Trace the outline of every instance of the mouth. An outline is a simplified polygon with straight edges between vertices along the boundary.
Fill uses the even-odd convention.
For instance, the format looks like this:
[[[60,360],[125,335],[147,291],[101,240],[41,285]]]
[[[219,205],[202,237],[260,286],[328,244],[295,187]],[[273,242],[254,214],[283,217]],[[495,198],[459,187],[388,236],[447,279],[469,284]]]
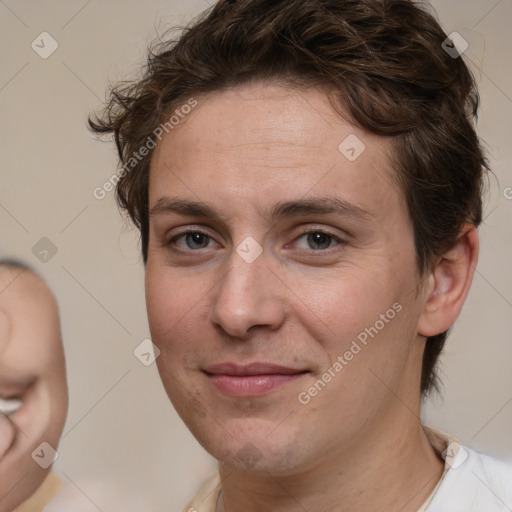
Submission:
[[[19,410],[23,405],[23,400],[18,397],[8,398],[4,398],[0,397],[0,413],[2,413],[6,416],[13,414]]]
[[[8,418],[23,407],[23,401],[18,398],[11,398],[7,399],[0,397],[0,462],[7,453],[8,453],[16,438],[16,429],[13,423]]]
[[[228,362],[209,366],[203,370],[208,377],[211,383],[224,395],[235,397],[255,397],[267,394],[287,384],[294,382],[310,372],[305,369],[282,366],[269,363],[253,363],[246,365],[239,365],[235,363]]]
[[[23,409],[31,393],[35,379],[26,377],[28,378],[20,378],[16,380],[12,379],[0,380],[0,412],[6,416],[16,416],[19,411]]]
[[[27,409],[31,403],[34,390],[35,378],[0,380],[0,415],[4,418],[10,419],[10,423],[17,425],[19,420],[25,415]]]
[[[9,453],[11,449],[16,449],[16,444],[20,437],[20,432],[24,433],[26,438],[33,415],[33,408],[35,388],[37,378],[29,375],[21,376],[6,375],[2,374],[0,381],[0,462]]]

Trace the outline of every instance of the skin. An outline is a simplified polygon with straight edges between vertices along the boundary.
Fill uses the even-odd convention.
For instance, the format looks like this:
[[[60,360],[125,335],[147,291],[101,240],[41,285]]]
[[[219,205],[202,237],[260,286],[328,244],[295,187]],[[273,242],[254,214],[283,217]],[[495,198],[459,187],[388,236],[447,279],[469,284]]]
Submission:
[[[165,388],[178,413],[202,446],[218,460],[223,489],[216,511],[336,511],[349,510],[416,511],[437,484],[444,465],[427,440],[420,423],[420,372],[426,337],[441,332],[453,323],[466,297],[476,263],[478,242],[475,228],[466,228],[451,252],[439,258],[433,271],[420,277],[416,266],[413,233],[402,192],[396,183],[389,162],[392,141],[358,129],[336,114],[322,90],[298,91],[282,86],[259,83],[197,97],[199,106],[157,145],[152,158],[149,189],[150,229],[146,275],[146,300],[152,339],[162,352],[156,361]],[[203,370],[209,365],[228,361],[243,364],[262,361],[309,371],[298,378],[261,396],[236,398],[220,393]],[[372,325],[397,302],[403,309],[305,406],[298,401],[298,394],[308,390],[350,347],[359,334]],[[266,213],[279,202],[333,196],[365,210],[366,216],[306,213],[273,221]],[[171,197],[208,203],[218,214],[218,219],[176,214],[161,206]],[[349,134],[355,134],[367,147],[352,163],[337,148]],[[249,264],[235,250],[250,235],[264,251]],[[316,241],[302,231],[315,232],[321,228],[334,237]],[[205,234],[204,238],[179,237],[187,227]],[[244,453],[257,454],[255,465]]]
[[[0,511],[9,512],[30,497],[41,484],[51,468],[42,469],[30,455],[44,441],[56,449],[66,419],[68,400],[64,358],[57,305],[54,296],[48,287],[38,276],[27,270],[2,266],[0,272],[0,397],[23,396],[23,407],[7,419],[3,414],[0,418],[0,429],[3,445],[0,450]]]

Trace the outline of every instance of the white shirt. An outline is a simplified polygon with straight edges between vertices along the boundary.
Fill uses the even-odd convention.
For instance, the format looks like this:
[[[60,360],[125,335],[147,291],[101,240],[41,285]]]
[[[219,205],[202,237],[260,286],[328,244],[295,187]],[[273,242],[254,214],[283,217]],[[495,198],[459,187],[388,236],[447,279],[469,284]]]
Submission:
[[[445,460],[445,466],[443,474],[436,487],[418,512],[512,512],[512,463],[499,460],[462,445],[457,439],[450,435],[425,426],[425,432],[434,448]]]
[[[475,451],[463,445],[453,436],[424,425],[425,432],[434,449],[445,461],[443,475],[430,495],[417,512],[512,512],[512,461],[508,462],[502,461]],[[182,512],[214,512],[220,491],[220,476],[217,470],[201,488],[191,502],[184,508]]]

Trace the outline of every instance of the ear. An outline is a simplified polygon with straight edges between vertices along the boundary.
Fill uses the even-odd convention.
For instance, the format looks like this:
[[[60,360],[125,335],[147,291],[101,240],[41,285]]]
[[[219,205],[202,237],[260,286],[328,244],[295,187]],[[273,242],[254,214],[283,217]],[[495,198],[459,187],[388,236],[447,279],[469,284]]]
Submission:
[[[437,335],[450,328],[458,316],[469,291],[478,259],[479,242],[476,228],[472,225],[465,225],[454,246],[440,258],[436,266],[427,279],[428,283],[426,287],[425,303],[419,319],[418,328],[418,334],[428,337]]]

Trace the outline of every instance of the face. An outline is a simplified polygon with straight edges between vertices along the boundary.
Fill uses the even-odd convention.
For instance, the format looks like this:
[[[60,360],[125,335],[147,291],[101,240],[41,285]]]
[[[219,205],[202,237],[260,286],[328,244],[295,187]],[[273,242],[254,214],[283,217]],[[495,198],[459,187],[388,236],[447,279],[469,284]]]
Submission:
[[[152,339],[161,352],[156,362],[165,388],[179,415],[206,450],[228,466],[284,474],[307,470],[342,453],[346,457],[386,421],[405,413],[388,388],[413,401],[418,399],[421,358],[417,329],[421,309],[412,230],[403,196],[388,165],[391,141],[359,130],[336,114],[324,93],[318,90],[296,92],[289,88],[259,84],[197,98],[199,106],[156,147],[151,163],[149,197],[151,214],[146,277],[146,300]]]
[[[9,511],[28,498],[41,484],[49,469],[43,469],[32,457],[32,453],[42,442],[46,442],[56,449],[66,416],[68,400],[63,352],[57,307],[54,297],[44,282],[28,270],[8,267],[1,267],[0,272],[0,359],[0,396],[3,400],[3,408],[7,415],[0,413],[0,510]]]

